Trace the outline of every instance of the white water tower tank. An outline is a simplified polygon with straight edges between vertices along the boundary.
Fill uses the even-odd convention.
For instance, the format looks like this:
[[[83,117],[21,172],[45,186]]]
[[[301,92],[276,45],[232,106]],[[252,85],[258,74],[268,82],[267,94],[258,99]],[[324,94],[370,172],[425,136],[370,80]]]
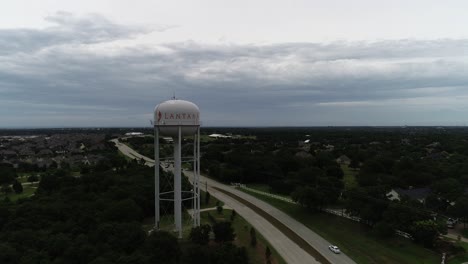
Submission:
[[[200,112],[198,106],[193,103],[188,101],[174,99],[163,102],[156,106],[154,113],[155,126],[159,128],[160,134],[166,136],[178,136],[178,127],[181,126],[181,132],[182,136],[192,135],[196,133],[199,125],[199,120]]]

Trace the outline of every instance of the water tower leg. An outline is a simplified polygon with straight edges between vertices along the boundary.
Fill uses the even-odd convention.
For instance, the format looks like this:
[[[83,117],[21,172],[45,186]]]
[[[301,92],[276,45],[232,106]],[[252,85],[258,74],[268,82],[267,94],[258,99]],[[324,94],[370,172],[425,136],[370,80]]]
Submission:
[[[175,228],[178,233],[179,238],[182,238],[182,206],[181,201],[182,203],[181,194],[181,128],[179,125],[178,130],[178,137],[174,141],[174,212]]]
[[[197,130],[197,140],[196,144],[197,144],[196,158],[197,162],[196,161],[197,167],[196,176],[197,196],[198,197],[197,202],[197,216],[196,214],[197,220],[197,226],[200,226],[200,198],[201,198],[200,194],[200,190],[199,186],[200,180],[199,181],[200,175],[200,127],[198,127]]]
[[[155,127],[154,138],[154,147],[155,145],[154,154],[154,159],[155,181],[155,225],[154,229],[159,231],[160,215],[160,195],[159,184],[160,180],[159,173],[159,135],[158,128]]]
[[[193,211],[193,217],[192,215],[193,221],[193,226],[196,227],[198,222],[197,215],[198,210],[197,209],[197,201],[199,198],[197,195],[197,188],[198,188],[196,180],[196,170],[197,166],[196,151],[196,144],[197,136],[195,133],[194,137],[193,150],[193,181],[192,179],[193,185],[192,193],[193,201],[192,205]]]

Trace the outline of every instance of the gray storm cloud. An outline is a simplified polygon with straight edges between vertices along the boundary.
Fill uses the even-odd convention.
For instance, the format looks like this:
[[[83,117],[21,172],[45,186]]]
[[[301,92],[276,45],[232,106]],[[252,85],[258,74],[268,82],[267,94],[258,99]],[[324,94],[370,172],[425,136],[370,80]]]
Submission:
[[[112,52],[107,52],[103,45],[133,38],[151,31],[160,31],[168,28],[151,29],[137,26],[118,25],[98,15],[78,17],[68,13],[59,13],[46,19],[53,25],[43,29],[0,29],[0,120],[3,126],[109,126],[146,126],[154,105],[169,98],[174,91],[178,97],[194,101],[202,108],[204,125],[280,125],[399,125],[403,124],[452,125],[463,121],[468,112],[465,102],[468,95],[468,40],[464,39],[379,41],[375,42],[290,43],[266,45],[210,45],[191,42],[161,44],[152,46],[138,45],[112,48]]]

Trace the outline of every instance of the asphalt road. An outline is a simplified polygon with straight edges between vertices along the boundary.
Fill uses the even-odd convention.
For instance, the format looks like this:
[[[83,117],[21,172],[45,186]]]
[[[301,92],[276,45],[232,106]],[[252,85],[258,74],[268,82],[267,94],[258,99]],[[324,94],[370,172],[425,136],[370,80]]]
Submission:
[[[249,222],[256,230],[262,234],[283,258],[287,263],[292,264],[320,263],[315,258],[300,247],[266,219],[250,208],[236,199],[214,188],[218,188],[235,195],[253,204],[273,217],[285,225],[300,237],[308,243],[326,259],[331,263],[336,264],[352,264],[356,263],[343,253],[339,254],[332,253],[328,248],[330,243],[302,224],[274,207],[254,197],[227,185],[218,182],[200,175],[200,186],[204,189],[206,182],[211,195],[222,201],[228,206],[232,208]],[[131,158],[144,159],[147,166],[154,166],[154,160],[141,155],[137,152],[126,145],[121,143],[115,139],[112,140],[123,154]],[[193,177],[192,172],[188,171],[183,171],[190,179]]]

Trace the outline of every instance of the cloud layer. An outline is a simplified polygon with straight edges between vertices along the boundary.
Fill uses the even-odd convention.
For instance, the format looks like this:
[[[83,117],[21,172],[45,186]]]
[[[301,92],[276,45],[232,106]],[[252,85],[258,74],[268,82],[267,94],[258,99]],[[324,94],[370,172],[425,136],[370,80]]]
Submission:
[[[203,123],[209,126],[280,126],[301,125],[305,126],[330,125],[464,125],[468,111],[466,101],[468,94],[468,43],[466,39],[412,40],[368,42],[286,43],[267,45],[246,44],[242,45],[228,44],[208,45],[189,41],[154,45],[140,44],[135,39],[142,35],[171,29],[164,26],[151,28],[140,26],[118,25],[98,15],[78,17],[68,13],[59,13],[46,19],[53,25],[43,29],[0,29],[0,127],[65,126],[143,126],[148,125],[154,105],[171,97],[174,92],[179,98],[193,101],[201,107]]]

